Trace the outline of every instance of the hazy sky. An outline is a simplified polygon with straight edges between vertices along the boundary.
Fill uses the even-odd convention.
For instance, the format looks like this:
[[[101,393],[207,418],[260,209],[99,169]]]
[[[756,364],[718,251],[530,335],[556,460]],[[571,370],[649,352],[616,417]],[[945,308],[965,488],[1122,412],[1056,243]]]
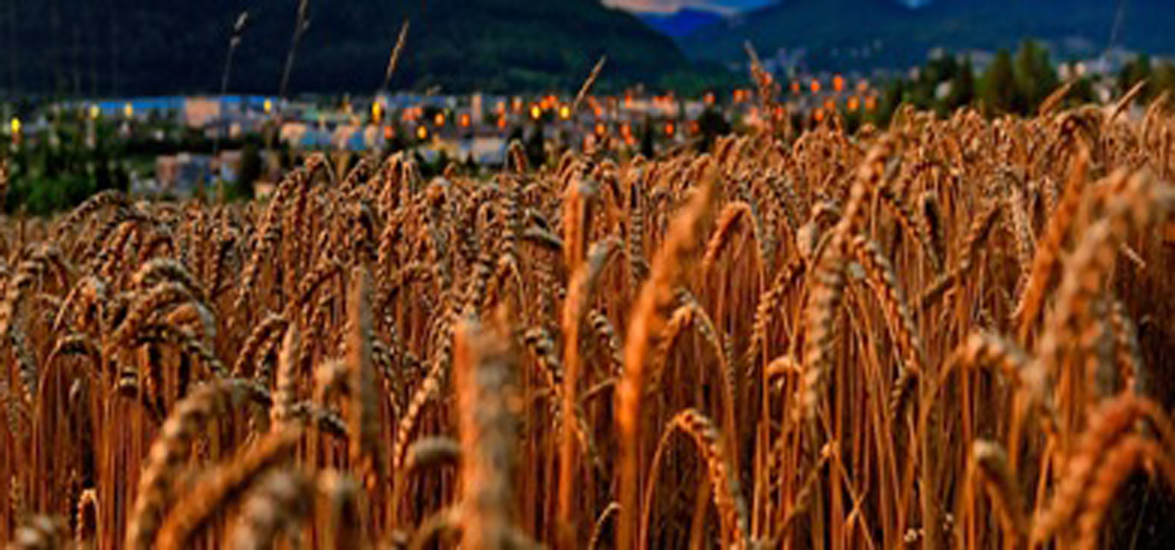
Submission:
[[[705,9],[725,13],[733,13],[763,6],[774,2],[777,0],[604,0],[604,4],[640,12],[657,12],[670,13],[686,7]]]

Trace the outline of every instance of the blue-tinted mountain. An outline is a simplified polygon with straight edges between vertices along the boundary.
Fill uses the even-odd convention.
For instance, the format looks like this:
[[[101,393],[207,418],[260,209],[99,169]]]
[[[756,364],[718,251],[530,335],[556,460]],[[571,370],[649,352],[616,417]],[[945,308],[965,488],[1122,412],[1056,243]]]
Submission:
[[[723,22],[723,17],[713,12],[686,8],[671,14],[649,13],[640,15],[640,19],[655,30],[667,36],[677,39],[682,38],[694,33],[707,26]]]
[[[726,24],[707,27],[679,42],[691,56],[702,59],[739,60],[744,57],[743,43],[749,39],[764,56],[784,48],[794,52],[798,48],[806,49],[805,62],[816,67],[837,69],[906,66],[923,61],[931,48],[955,50],[1014,48],[1025,38],[1040,39],[1053,45],[1059,57],[1080,57],[1098,54],[1109,45],[1116,18],[1121,14],[1121,24],[1114,45],[1157,54],[1175,54],[1175,41],[1169,40],[1169,30],[1175,26],[1175,2],[1164,0],[966,0],[788,0],[731,20]],[[1119,15],[1118,5],[1125,5],[1125,10]]]

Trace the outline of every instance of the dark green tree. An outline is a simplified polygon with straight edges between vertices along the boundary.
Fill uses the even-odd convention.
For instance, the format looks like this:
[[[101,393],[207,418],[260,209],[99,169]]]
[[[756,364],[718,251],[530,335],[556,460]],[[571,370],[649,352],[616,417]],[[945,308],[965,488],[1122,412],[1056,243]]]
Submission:
[[[1058,78],[1053,68],[1048,50],[1043,48],[1033,41],[1025,41],[1017,53],[1013,69],[1017,96],[1014,101],[1017,112],[1027,115],[1035,112],[1040,103],[1058,86]]]
[[[949,111],[953,111],[971,104],[974,100],[975,96],[975,79],[974,70],[970,57],[964,59],[953,81],[950,93],[946,99],[946,106]]]
[[[1096,95],[1092,80],[1087,77],[1083,77],[1074,81],[1072,87],[1067,96],[1067,104],[1071,106],[1076,106],[1096,102]]]
[[[525,150],[528,162],[531,167],[536,169],[544,165],[546,160],[545,147],[545,134],[544,125],[541,121],[535,125],[534,129],[525,143]]]
[[[231,189],[231,198],[235,200],[248,200],[254,197],[254,183],[262,177],[263,167],[259,144],[252,140],[248,140],[243,147],[242,152],[239,171],[237,175],[237,179]]]
[[[1141,54],[1132,61],[1126,64],[1119,73],[1119,85],[1121,94],[1125,94],[1141,81],[1148,80],[1152,77],[1152,67],[1150,55],[1145,54]],[[1142,90],[1137,99],[1144,102],[1149,100],[1153,91],[1154,86],[1146,85]]]
[[[1170,61],[1164,60],[1154,69],[1150,86],[1152,94],[1157,97],[1165,92],[1169,94],[1175,94],[1175,65]]]
[[[653,123],[647,115],[642,126],[641,132],[640,149],[640,154],[646,158],[651,159],[655,157],[655,147]]]
[[[994,113],[999,114],[1013,112],[1016,106],[1017,91],[1011,54],[1007,49],[1001,49],[984,76],[982,98],[987,109]]]
[[[873,118],[874,125],[883,126],[887,126],[894,115],[905,100],[907,86],[905,81],[901,79],[895,79],[886,84],[879,104]]]
[[[707,152],[711,150],[717,138],[730,133],[732,129],[731,125],[718,110],[711,108],[707,108],[699,117],[697,121],[701,139],[698,146],[700,152]]]

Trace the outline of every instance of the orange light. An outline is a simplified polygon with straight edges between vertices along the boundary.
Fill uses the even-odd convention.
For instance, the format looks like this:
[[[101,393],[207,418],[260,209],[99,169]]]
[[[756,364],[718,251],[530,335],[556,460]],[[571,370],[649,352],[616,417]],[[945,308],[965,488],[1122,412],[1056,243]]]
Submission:
[[[811,93],[816,94],[820,92],[821,88],[821,84],[817,79],[813,79],[810,84]]]
[[[824,108],[825,110],[832,111],[836,109],[836,105],[834,101],[831,99],[827,99],[824,103]]]
[[[715,102],[715,96],[713,92],[707,92],[704,96],[704,103],[707,105],[713,105]]]
[[[377,101],[373,103],[371,108],[372,114],[372,121],[378,124],[382,121],[383,113],[382,105]]]
[[[841,75],[836,75],[833,80],[833,87],[835,91],[839,93],[843,91],[845,87],[845,80]]]
[[[801,93],[801,85],[799,81],[792,81],[790,87],[792,93],[797,95]]]
[[[385,140],[389,140],[393,139],[394,135],[394,131],[393,127],[389,126],[385,126],[383,133]]]
[[[700,133],[700,125],[695,121],[691,121],[689,124],[689,129],[691,134],[696,134]]]
[[[459,125],[463,128],[467,128],[471,126],[471,115],[462,113],[459,118]]]
[[[825,116],[823,109],[816,109],[813,114],[813,118],[817,123],[822,122]]]
[[[594,114],[597,118],[603,116],[603,109],[598,106],[594,108]]]
[[[536,121],[540,119],[542,115],[542,110],[539,105],[535,104],[537,105],[532,105],[530,113],[532,119],[536,120]]]
[[[627,138],[631,138],[631,128],[630,124],[626,123],[621,126],[621,134]]]
[[[562,120],[569,120],[571,117],[571,111],[570,107],[566,105],[562,105],[559,110],[559,115]]]
[[[595,134],[602,136],[606,134],[607,130],[606,126],[602,123],[597,123],[595,127]]]
[[[665,125],[665,132],[667,136],[674,136],[676,132],[676,126],[671,122]]]
[[[857,90],[860,94],[864,94],[869,88],[869,83],[865,80],[860,80],[857,85]]]
[[[856,112],[860,108],[860,103],[859,99],[855,96],[849,98],[847,105],[848,110]]]
[[[429,133],[427,127],[422,125],[417,128],[417,138],[422,141],[428,139]]]
[[[437,113],[434,118],[434,125],[438,127],[443,127],[446,122],[446,118],[444,112],[440,113]]]
[[[875,96],[870,96],[866,98],[865,103],[866,110],[871,112],[877,109],[877,101]]]
[[[505,129],[507,125],[507,120],[505,116],[502,116],[498,118],[497,126],[501,129]]]

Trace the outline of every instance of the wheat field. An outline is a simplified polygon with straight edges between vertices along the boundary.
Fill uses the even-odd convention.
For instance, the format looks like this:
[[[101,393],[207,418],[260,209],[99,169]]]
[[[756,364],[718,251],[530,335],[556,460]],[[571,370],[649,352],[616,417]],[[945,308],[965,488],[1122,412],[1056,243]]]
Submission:
[[[906,108],[886,131],[866,127],[850,136],[836,116],[798,137],[779,130],[721,139],[711,155],[676,150],[654,160],[601,152],[565,155],[544,167],[530,167],[516,145],[503,172],[486,180],[451,171],[427,181],[407,156],[369,157],[346,169],[314,154],[285,178],[268,201],[237,205],[138,202],[110,191],[53,220],[7,218],[2,225],[0,348],[6,367],[0,383],[0,537],[16,548],[596,548],[999,549],[1123,547],[1137,524],[1130,501],[1139,494],[1166,496],[1175,480],[1175,429],[1163,404],[1175,299],[1168,211],[1175,202],[1170,154],[1175,121],[1161,99],[1142,116],[1128,117],[1126,103],[990,121],[966,109],[945,120]]]

